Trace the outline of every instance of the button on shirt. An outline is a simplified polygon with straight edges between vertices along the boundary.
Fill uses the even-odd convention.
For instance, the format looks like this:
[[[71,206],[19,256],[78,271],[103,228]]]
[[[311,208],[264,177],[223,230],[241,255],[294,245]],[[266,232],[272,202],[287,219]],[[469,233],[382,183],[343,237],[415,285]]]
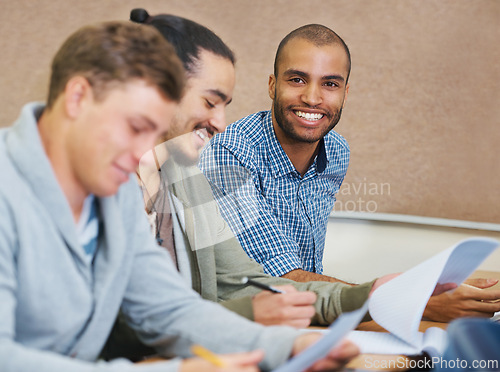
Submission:
[[[275,135],[270,111],[262,111],[244,118],[230,125],[225,132],[215,136],[203,151],[200,161],[200,167],[209,180],[223,216],[231,227],[247,254],[261,264],[266,272],[275,276],[280,276],[295,269],[299,269],[319,273],[323,271],[322,259],[328,218],[347,170],[349,159],[349,148],[345,139],[334,131],[330,131],[321,141],[317,157],[303,177],[295,168],[279,143]]]

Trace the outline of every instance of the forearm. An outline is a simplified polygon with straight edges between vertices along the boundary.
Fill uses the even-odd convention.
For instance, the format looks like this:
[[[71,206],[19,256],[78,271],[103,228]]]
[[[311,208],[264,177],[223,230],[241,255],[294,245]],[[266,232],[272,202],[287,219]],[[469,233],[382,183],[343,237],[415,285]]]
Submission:
[[[51,352],[28,348],[9,340],[2,340],[0,343],[0,370],[3,372],[30,372],[35,371],[42,372],[65,371],[92,372],[161,372],[178,371],[180,360],[169,361],[140,365],[134,364],[124,359],[117,360],[112,362],[92,362],[80,360]]]
[[[317,295],[317,300],[314,305],[316,313],[312,320],[313,324],[327,325],[331,323],[343,312],[351,311],[361,306],[366,300],[373,282],[369,283],[369,289],[362,285],[350,286],[339,282],[329,282],[321,280],[316,280],[304,282],[299,282],[281,277],[274,277],[264,273],[261,265],[248,258],[236,241],[233,239],[217,245],[215,250],[216,264],[218,270],[217,277],[217,293],[222,305],[231,310],[252,320],[248,313],[252,309],[251,297],[259,293],[260,289],[250,286],[241,286],[241,277],[246,276],[268,285],[292,285],[299,291],[314,291]],[[316,276],[323,277],[321,274]]]
[[[239,351],[247,351],[261,348],[266,351],[263,367],[273,368],[282,363],[288,358],[293,340],[297,335],[295,330],[287,328],[276,328],[264,327],[246,320],[214,303],[202,300],[185,286],[174,271],[171,263],[167,266],[168,260],[158,258],[159,250],[147,250],[144,246],[144,254],[135,256],[135,265],[123,307],[124,313],[129,316],[130,325],[139,332],[139,337],[144,343],[155,347],[161,356],[174,356],[189,357],[189,347],[194,343],[203,345],[214,352],[223,354]],[[165,292],[165,287],[170,290]]]
[[[241,316],[250,320],[254,320],[254,314],[252,304],[252,297],[248,296],[239,298],[218,302],[227,309],[236,313]]]
[[[327,325],[331,323],[342,313],[352,311],[362,306],[367,299],[370,291],[375,281],[364,283],[359,285],[345,282],[332,277],[309,272],[298,269],[284,275],[282,278],[286,278],[289,274],[289,279],[299,282],[306,287],[300,289],[300,286],[296,286],[300,291],[305,289],[314,291],[318,294],[318,299],[315,305],[316,313],[312,320],[312,324]],[[364,317],[363,321],[372,320],[368,314]],[[322,282],[325,286],[322,288],[316,286]],[[301,280],[296,280],[292,277],[297,277]]]
[[[338,282],[352,286],[356,284],[346,282],[336,278],[324,275],[311,272],[305,271],[301,269],[295,269],[281,276],[281,277],[299,282],[320,281],[333,282]]]

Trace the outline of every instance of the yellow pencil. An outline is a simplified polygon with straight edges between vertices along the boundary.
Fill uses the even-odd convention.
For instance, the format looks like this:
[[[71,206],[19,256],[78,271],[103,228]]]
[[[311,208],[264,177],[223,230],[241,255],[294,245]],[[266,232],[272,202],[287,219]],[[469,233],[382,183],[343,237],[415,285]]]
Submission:
[[[220,357],[209,350],[199,345],[194,345],[192,346],[191,347],[191,352],[195,355],[211,363],[215,366],[220,367],[224,367],[227,365],[226,364]]]

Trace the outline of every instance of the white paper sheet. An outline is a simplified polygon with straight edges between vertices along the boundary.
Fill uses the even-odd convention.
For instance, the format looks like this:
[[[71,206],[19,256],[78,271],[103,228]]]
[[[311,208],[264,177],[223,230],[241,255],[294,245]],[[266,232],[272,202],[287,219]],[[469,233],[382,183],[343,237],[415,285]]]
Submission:
[[[324,336],[308,348],[278,368],[273,372],[296,372],[305,370],[315,362],[325,357],[331,349],[344,338],[350,339],[360,347],[362,353],[415,355],[424,350],[434,355],[441,354],[445,346],[446,332],[438,328],[429,328],[425,334],[418,331],[421,318],[427,302],[437,283],[461,283],[500,245],[497,240],[486,238],[473,238],[465,240],[407,271],[377,289],[363,307],[350,313],[343,314],[326,330],[321,331]],[[359,323],[368,309],[376,322],[392,333],[352,331]]]
[[[424,333],[419,333],[419,339],[418,346],[414,346],[398,338],[392,334],[383,332],[357,331],[352,331],[345,337],[360,347],[360,352],[364,354],[411,355],[416,355],[421,354],[423,350],[427,352],[432,356],[438,356],[442,354],[446,345],[446,331],[440,328],[435,327],[431,327]]]
[[[361,308],[352,312],[343,314],[329,327],[327,332],[323,332],[323,336],[319,340],[299,354],[291,359],[286,363],[274,370],[274,372],[296,372],[305,370],[317,361],[325,357],[332,348],[336,345],[352,330],[358,325],[366,313],[368,308],[368,300]]]
[[[422,340],[424,336],[418,329],[427,302],[437,283],[452,283],[460,284],[475,271],[478,267],[498,246],[498,241],[488,238],[472,238],[461,241],[456,245],[436,255],[407,271],[375,290],[370,299],[369,307],[370,315],[381,326],[392,333],[385,336],[369,335],[365,337],[358,335],[349,338],[356,342],[363,352],[389,354],[409,354],[408,350],[420,350],[424,347]],[[443,349],[445,340],[443,331],[442,335],[434,336],[442,340],[443,345],[435,345],[438,351]],[[385,346],[383,340],[391,338],[395,338]],[[396,347],[399,343],[400,347]]]

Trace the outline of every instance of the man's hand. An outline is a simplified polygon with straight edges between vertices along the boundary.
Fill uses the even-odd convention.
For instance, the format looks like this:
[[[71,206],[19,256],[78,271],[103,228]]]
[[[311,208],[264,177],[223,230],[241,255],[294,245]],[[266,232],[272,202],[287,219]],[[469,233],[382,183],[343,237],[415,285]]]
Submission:
[[[313,364],[307,371],[310,372],[314,371],[333,370],[340,369],[356,356],[359,355],[359,350],[357,346],[350,341],[344,340],[341,344],[332,349],[326,357]],[[320,333],[305,333],[296,338],[292,352],[292,356],[296,355],[315,342],[322,336]]]
[[[395,273],[393,274],[389,274],[382,277],[381,277],[375,281],[369,294],[370,297],[372,294],[377,288],[391,280],[400,275],[400,273]],[[458,286],[454,283],[448,283],[440,284],[438,283],[435,288],[432,294],[432,296],[436,296],[447,291],[451,290],[456,288]]]
[[[442,284],[438,283],[435,288],[431,296],[436,296],[451,290],[457,288],[457,285],[454,283],[446,283]]]
[[[316,300],[316,293],[307,291],[299,292],[292,286],[286,285],[284,286],[276,286],[274,287],[280,289],[287,293],[277,294],[266,291],[261,292],[253,297],[252,301],[254,316],[254,320],[259,323],[266,325],[286,325],[298,328],[303,328],[308,327],[315,312],[313,305]]]
[[[183,360],[180,369],[181,372],[197,372],[201,371],[206,372],[259,372],[259,369],[257,365],[264,357],[264,352],[260,350],[249,352],[230,354],[218,355],[219,359],[226,365],[223,367],[217,367],[205,360],[198,358],[191,358]]]
[[[492,317],[494,313],[500,311],[500,290],[484,290],[499,282],[495,279],[469,279],[452,293],[447,292],[430,298],[424,312],[423,316],[433,321],[446,322],[462,317]]]
[[[393,279],[401,274],[402,273],[394,273],[392,274],[388,274],[379,278],[374,282],[369,294],[370,297],[376,289],[382,285]]]

